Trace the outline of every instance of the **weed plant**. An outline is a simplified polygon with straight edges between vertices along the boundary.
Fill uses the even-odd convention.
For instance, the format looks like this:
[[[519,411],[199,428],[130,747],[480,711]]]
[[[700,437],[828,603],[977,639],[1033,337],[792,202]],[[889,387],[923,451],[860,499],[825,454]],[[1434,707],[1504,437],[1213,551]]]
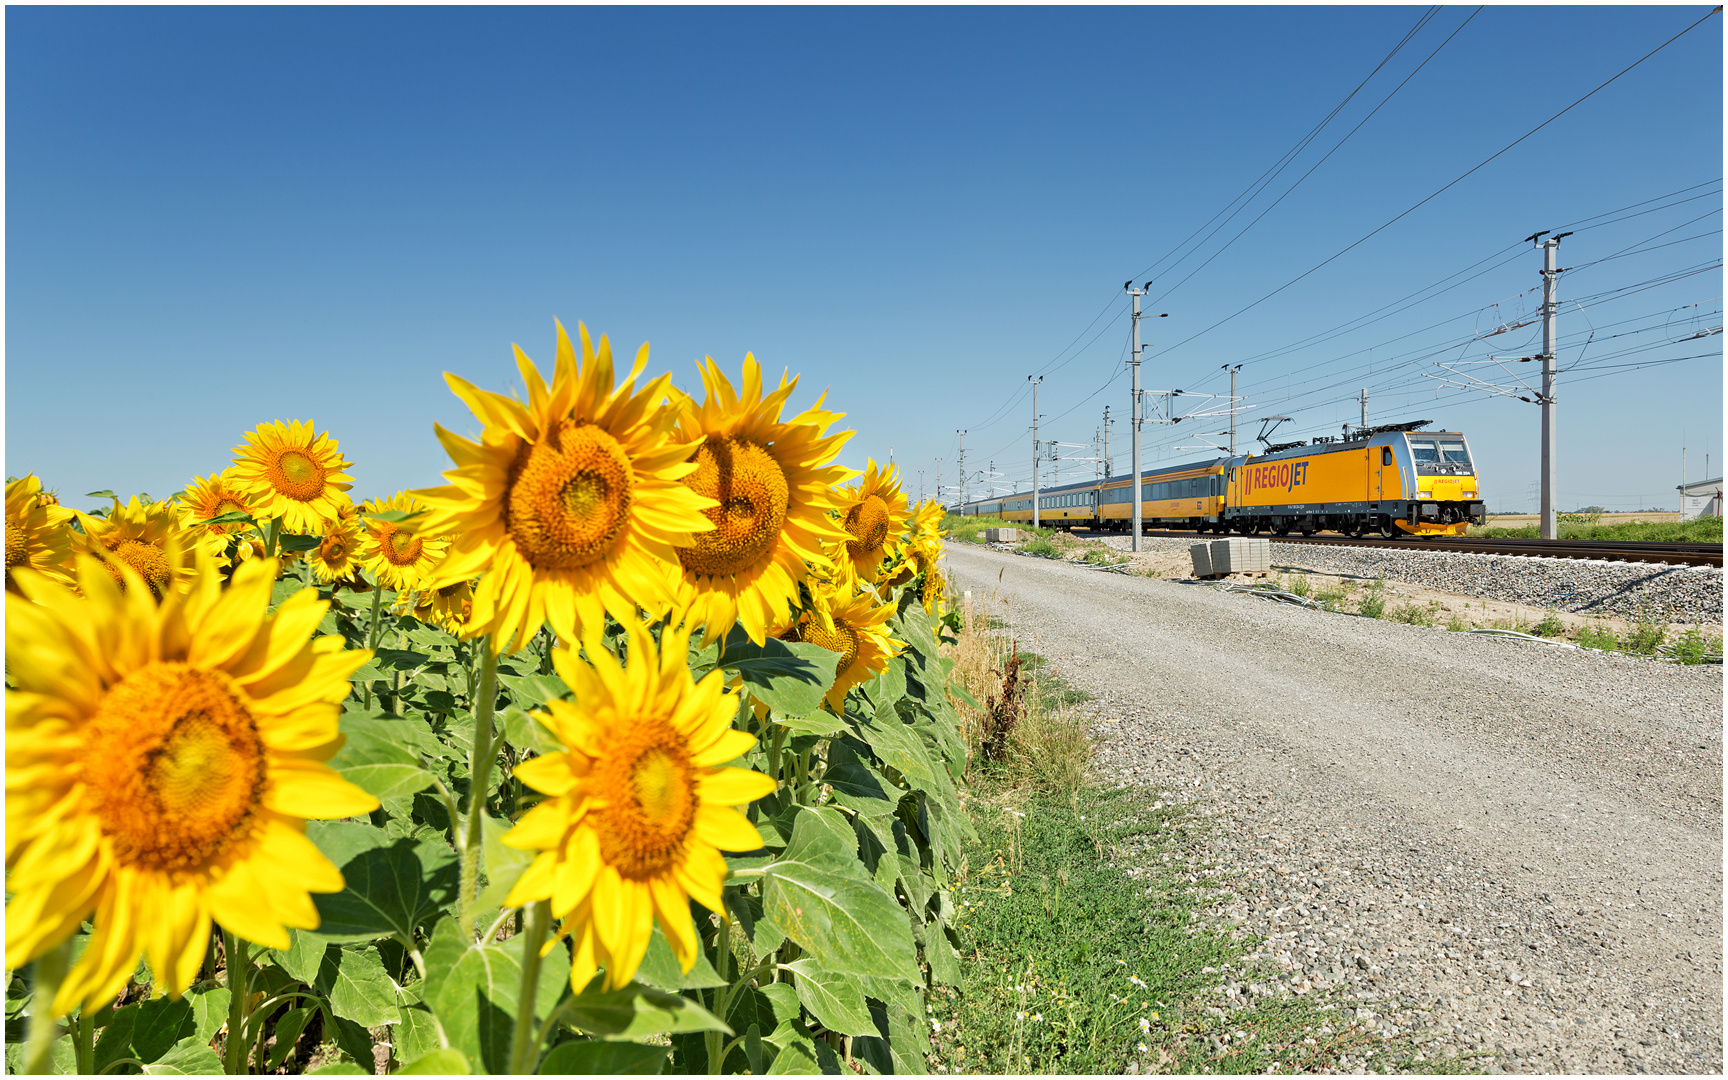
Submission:
[[[1044,536],[1038,536],[1022,545],[1021,551],[1027,554],[1048,557],[1059,557],[1058,550],[1051,540]]]
[[[1579,628],[1574,638],[1575,642],[1582,647],[1609,652],[1618,651],[1618,642],[1614,633],[1598,623]]]
[[[1418,626],[1434,627],[1439,603],[1430,601],[1426,606],[1413,603],[1402,604],[1392,610],[1386,617],[1392,620]]]
[[[1534,631],[1536,635],[1546,638],[1560,637],[1565,632],[1565,624],[1559,617],[1556,611],[1549,609],[1540,622],[1536,624]]]
[[[1669,656],[1677,662],[1690,665],[1712,663],[1723,664],[1723,639],[1705,634],[1694,626],[1681,633],[1669,647]]]
[[[1386,607],[1386,600],[1383,583],[1380,579],[1376,579],[1369,586],[1359,605],[1359,614],[1370,618],[1379,619],[1384,615]]]

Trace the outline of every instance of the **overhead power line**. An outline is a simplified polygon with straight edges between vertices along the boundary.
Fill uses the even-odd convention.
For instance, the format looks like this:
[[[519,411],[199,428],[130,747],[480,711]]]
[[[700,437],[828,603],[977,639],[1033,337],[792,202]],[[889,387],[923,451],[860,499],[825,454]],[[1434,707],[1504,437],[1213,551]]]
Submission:
[[[1500,157],[1601,91],[1722,10],[1718,7],[1678,33],[1496,152],[1397,215],[1319,263],[1247,305],[1166,349],[1165,355],[1231,321],[1321,269],[1402,219]]]

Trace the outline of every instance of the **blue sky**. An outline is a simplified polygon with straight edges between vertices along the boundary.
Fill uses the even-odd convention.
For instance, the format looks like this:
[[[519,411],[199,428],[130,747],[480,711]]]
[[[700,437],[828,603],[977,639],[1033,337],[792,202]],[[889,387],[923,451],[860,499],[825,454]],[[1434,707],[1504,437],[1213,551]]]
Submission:
[[[736,372],[745,352],[801,375],[800,404],[824,390],[857,430],[846,463],[893,454],[914,493],[954,481],[960,428],[974,486],[992,461],[1003,485],[1030,475],[1028,375],[1042,371],[1043,437],[1089,445],[1107,404],[1118,422],[1127,412],[1125,280],[1154,278],[1144,386],[1223,394],[1222,363],[1243,363],[1238,447],[1250,446],[1259,415],[1292,415],[1278,439],[1337,432],[1368,386],[1370,422],[1428,418],[1471,436],[1493,510],[1535,506],[1537,406],[1442,386],[1438,360],[1506,384],[1512,377],[1470,362],[1540,351],[1535,325],[1472,341],[1530,304],[1542,256],[1519,240],[1538,230],[1573,228],[1561,249],[1561,324],[1561,504],[1671,505],[1686,445],[1691,479],[1722,472],[1722,336],[1687,337],[1721,325],[1722,24],[1713,18],[1419,209],[1255,308],[1211,328],[1429,196],[1705,15],[1706,7],[1445,7],[1418,28],[1424,8],[11,8],[7,9],[7,472],[35,471],[79,506],[90,489],[164,494],[227,464],[244,431],[273,418],[310,418],[339,438],[363,498],[436,483],[447,464],[431,424],[474,430],[442,371],[499,391],[515,385],[510,343],[551,365],[554,317],[604,333],[689,388],[703,353]],[[1416,32],[1269,185],[1187,259],[1181,246],[1328,116],[1414,28]],[[1217,419],[1146,428],[1147,466],[1198,457]],[[1448,291],[1350,330],[1349,323],[1472,266]],[[1379,110],[1234,244],[1223,246],[1379,105]],[[1114,424],[1115,468],[1127,469],[1128,427]],[[1093,462],[1067,461],[1062,479],[1091,475]],[[1285,348],[1343,325],[1346,332],[1292,352]]]

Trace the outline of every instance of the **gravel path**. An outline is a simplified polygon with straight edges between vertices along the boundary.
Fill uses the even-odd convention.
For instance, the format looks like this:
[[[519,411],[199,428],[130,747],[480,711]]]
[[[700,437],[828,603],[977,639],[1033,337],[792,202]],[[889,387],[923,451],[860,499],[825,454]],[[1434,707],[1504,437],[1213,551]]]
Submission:
[[[1216,915],[1268,940],[1262,952],[1283,970],[1280,987],[1224,984],[1220,1002],[1260,992],[1324,992],[1360,1021],[1413,1034],[1436,1055],[1487,1050],[1497,1072],[1722,1072],[1722,671],[1485,638],[1287,607],[1197,584],[1124,577],[952,543],[946,559],[957,588],[1010,599],[1005,613],[1022,646],[1045,654],[1074,686],[1095,695],[1101,776],[1192,803],[1220,827],[1208,843],[1215,881],[1229,891]]]
[[[1557,609],[1587,615],[1635,619],[1644,616],[1668,622],[1722,624],[1723,576],[1721,568],[1515,556],[1505,556],[1281,543],[1273,539],[1269,550],[1274,564],[1370,578],[1379,576],[1456,594]],[[1143,537],[1143,550],[1186,551],[1196,541]],[[1120,550],[1129,550],[1131,538],[1126,535],[1081,533]]]

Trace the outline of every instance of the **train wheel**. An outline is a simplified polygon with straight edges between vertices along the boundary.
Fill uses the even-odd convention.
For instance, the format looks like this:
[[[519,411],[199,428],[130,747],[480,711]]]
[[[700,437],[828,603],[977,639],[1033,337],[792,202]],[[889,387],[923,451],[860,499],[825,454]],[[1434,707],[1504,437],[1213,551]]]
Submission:
[[[1404,534],[1402,530],[1397,527],[1390,516],[1387,516],[1382,519],[1379,530],[1382,537],[1388,539],[1395,539]]]

